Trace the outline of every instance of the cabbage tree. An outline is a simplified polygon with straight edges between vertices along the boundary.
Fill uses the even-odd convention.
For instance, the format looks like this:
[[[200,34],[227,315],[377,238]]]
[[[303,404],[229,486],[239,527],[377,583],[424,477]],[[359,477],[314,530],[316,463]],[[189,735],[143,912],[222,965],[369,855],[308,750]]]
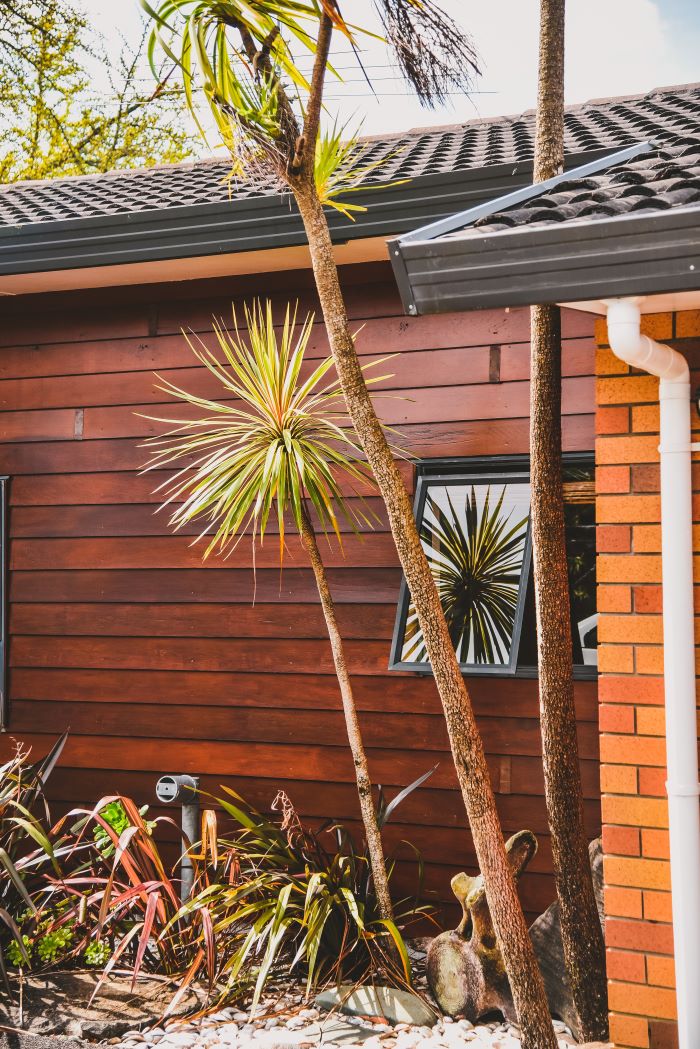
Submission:
[[[356,778],[361,812],[379,913],[388,931],[398,942],[379,825],[372,797],[372,786],[336,610],[317,537],[317,526],[341,543],[341,520],[355,529],[369,522],[362,499],[349,501],[341,489],[341,480],[364,488],[371,478],[346,416],[337,379],[329,376],[333,358],[326,358],[308,374],[302,373],[305,351],[312,331],[313,314],[298,325],[289,307],[279,337],[274,324],[271,305],[256,303],[246,310],[246,335],[213,322],[222,361],[199,339],[187,338],[195,356],[221,386],[222,402],[197,396],[159,378],[158,389],[200,413],[187,421],[158,420],[176,425],[169,433],[148,439],[153,457],[148,469],[178,468],[161,487],[168,493],[164,505],[172,507],[170,523],[176,530],[198,521],[208,542],[204,554],[228,554],[246,536],[256,548],[276,524],[280,561],[284,558],[287,520],[297,529],[313,570],[330,640]],[[399,954],[392,949],[386,953],[396,961]]]
[[[561,319],[559,306],[537,305],[531,307],[531,404],[530,419],[531,509],[535,599],[537,623],[539,683],[545,790],[566,969],[585,1041],[608,1040],[608,1011],[604,940],[593,888],[585,828],[574,694],[572,634],[562,478],[561,389]],[[534,181],[544,181],[561,172],[564,162],[564,66],[565,0],[541,0]]]
[[[434,579],[414,521],[411,501],[367,389],[350,329],[324,207],[343,207],[343,189],[353,189],[352,165],[344,148],[333,149],[330,135],[321,131],[325,78],[337,76],[329,59],[334,33],[355,49],[361,31],[343,18],[353,7],[343,0],[160,0],[139,0],[152,21],[151,55],[161,46],[180,72],[192,111],[197,115],[197,100],[204,97],[232,159],[233,172],[259,171],[289,188],[294,197],[305,228],[318,293],[335,366],[349,414],[384,501],[394,541],[416,611],[443,708],[459,785],[462,793],[496,931],[510,982],[526,1049],[556,1049],[556,1040],[539,971],[507,857],[484,751],[467,688],[462,677]],[[375,7],[403,75],[425,104],[437,102],[455,88],[469,89],[477,58],[469,40],[432,0],[375,0]],[[302,72],[303,59],[313,65],[309,77]]]

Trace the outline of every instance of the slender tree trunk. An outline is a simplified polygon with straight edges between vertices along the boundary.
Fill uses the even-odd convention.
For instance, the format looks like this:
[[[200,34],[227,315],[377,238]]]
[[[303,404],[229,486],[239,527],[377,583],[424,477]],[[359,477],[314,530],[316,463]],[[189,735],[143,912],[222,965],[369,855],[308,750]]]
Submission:
[[[293,188],[308,238],[316,284],[332,353],[351,419],[362,444],[386,506],[394,540],[416,610],[444,710],[453,757],[479,863],[485,881],[487,898],[506,968],[526,1049],[556,1049],[557,1043],[548,1009],[543,982],[537,965],[506,852],[482,742],[466,687],[453,649],[434,579],[420,542],[410,500],[368,392],[351,335],[327,223],[311,178],[297,181]]]
[[[561,316],[557,306],[534,306],[531,310],[531,388],[530,397],[531,517],[538,640],[539,687],[545,787],[566,968],[585,1041],[608,1039],[608,1019],[604,942],[592,884],[584,820],[574,698],[573,659],[562,481],[561,428]],[[538,97],[534,181],[541,181],[556,175],[564,166],[564,30],[565,0],[541,0]]]
[[[301,539],[310,559],[318,590],[330,640],[336,674],[340,689],[347,732],[353,759],[361,812],[379,912],[382,918],[393,921],[394,917],[382,840],[372,796],[372,786],[341,635],[338,626],[334,603],[312,523],[305,508],[302,511]],[[398,961],[393,949],[390,954],[394,962]]]

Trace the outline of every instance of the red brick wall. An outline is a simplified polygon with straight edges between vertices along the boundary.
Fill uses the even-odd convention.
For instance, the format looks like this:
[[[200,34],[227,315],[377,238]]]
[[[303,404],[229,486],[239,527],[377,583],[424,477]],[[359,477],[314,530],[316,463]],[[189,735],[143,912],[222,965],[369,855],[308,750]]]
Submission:
[[[616,1046],[649,1049],[665,1049],[676,1045],[674,980],[665,760],[660,535],[658,381],[623,364],[609,350],[604,321],[597,325],[597,434],[596,438],[598,547],[601,771],[607,954],[612,1037]],[[693,361],[700,363],[700,311],[645,316],[642,330],[655,339],[673,343]],[[700,520],[700,506],[696,507],[696,521]],[[700,489],[700,474],[694,484]]]

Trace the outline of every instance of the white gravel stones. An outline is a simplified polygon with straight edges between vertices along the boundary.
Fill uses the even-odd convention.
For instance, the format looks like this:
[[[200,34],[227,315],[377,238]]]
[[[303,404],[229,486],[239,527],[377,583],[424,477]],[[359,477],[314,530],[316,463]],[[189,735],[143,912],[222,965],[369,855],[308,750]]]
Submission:
[[[518,1028],[505,1022],[472,1024],[466,1020],[442,1019],[431,1027],[417,1027],[403,1022],[393,1027],[386,1023],[372,1022],[363,1018],[323,1014],[312,1008],[299,1008],[299,1003],[279,1002],[274,1008],[250,1021],[248,1014],[237,1011],[227,1010],[198,1022],[139,1032],[131,1031],[118,1044],[118,1049],[318,1049],[444,1049],[521,1049]],[[560,1049],[569,1049],[576,1044],[566,1026],[557,1022],[556,1028]]]

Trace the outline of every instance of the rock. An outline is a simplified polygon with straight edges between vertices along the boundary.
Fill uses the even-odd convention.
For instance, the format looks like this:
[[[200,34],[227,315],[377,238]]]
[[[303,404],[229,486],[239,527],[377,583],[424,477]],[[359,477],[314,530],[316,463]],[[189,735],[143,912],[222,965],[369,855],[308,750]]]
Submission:
[[[11,1032],[0,1032],[0,1049],[92,1049],[87,1042],[73,1038],[49,1035],[35,1035],[21,1031],[13,1031]]]
[[[101,988],[92,1005],[88,1005],[99,976],[95,972],[61,972],[44,975],[36,974],[24,978],[23,1029],[29,1034],[88,1038],[93,1041],[102,1041],[116,1036],[135,1035],[139,1029],[157,1024],[174,994],[176,985],[147,977],[139,978],[132,992],[131,979],[111,975]],[[0,1005],[0,1024],[15,1028],[19,1027],[18,995],[14,992],[9,1003],[4,997]],[[192,1010],[203,999],[193,992],[187,992],[177,1012],[178,1016]]]
[[[354,988],[350,985],[341,985],[340,988],[327,990],[318,995],[315,1001],[316,1007],[327,1011],[336,1009],[350,1015],[383,1017],[391,1024],[406,1023],[426,1027],[428,1036],[438,1014],[418,996],[409,992],[388,987],[379,986],[375,987],[365,986]]]

